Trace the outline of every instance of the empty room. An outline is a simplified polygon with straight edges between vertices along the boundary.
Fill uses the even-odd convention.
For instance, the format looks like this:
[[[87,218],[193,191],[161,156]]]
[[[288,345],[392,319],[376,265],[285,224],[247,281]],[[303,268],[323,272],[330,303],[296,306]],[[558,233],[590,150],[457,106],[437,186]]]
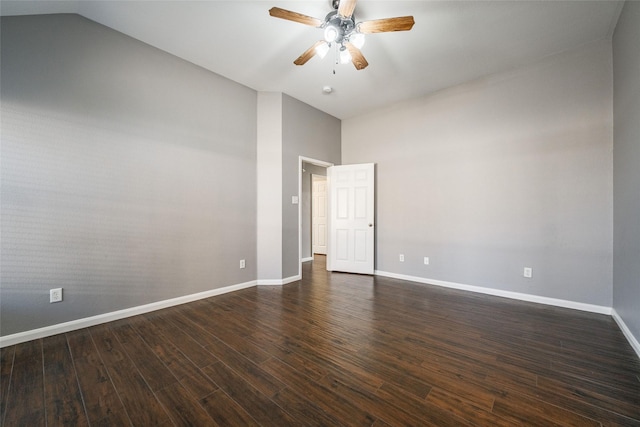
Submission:
[[[0,0],[0,426],[301,426],[538,426],[640,426],[640,2],[628,0],[561,1],[189,0]]]

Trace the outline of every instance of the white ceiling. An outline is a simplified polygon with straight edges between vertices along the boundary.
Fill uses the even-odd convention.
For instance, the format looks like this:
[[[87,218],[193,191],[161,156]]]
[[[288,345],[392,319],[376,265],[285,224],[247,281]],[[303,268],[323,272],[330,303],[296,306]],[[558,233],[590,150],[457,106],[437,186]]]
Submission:
[[[318,56],[299,68],[292,61],[322,36],[322,30],[269,16],[269,7],[276,6],[322,19],[331,9],[329,0],[304,1],[250,0],[218,1],[153,0],[131,1],[98,0],[56,1],[1,0],[0,8],[1,15],[56,13],[77,13],[259,91],[279,91],[289,95],[341,119],[352,117],[405,99],[417,97],[454,85],[536,61],[546,56],[570,49],[586,43],[611,37],[622,7],[621,1],[445,1],[359,0],[354,13],[357,21],[408,15],[414,15],[415,25],[411,31],[368,35],[362,51],[370,65],[365,70],[357,71],[351,64],[335,65],[329,54],[322,61]],[[321,89],[327,84],[334,89],[328,96]]]

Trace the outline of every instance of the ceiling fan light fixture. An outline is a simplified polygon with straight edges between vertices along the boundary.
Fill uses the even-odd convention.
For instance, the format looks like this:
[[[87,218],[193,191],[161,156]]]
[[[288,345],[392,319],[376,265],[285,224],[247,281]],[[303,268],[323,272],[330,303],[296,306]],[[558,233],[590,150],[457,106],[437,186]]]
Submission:
[[[354,14],[357,0],[329,0],[333,10],[327,14],[323,20],[278,7],[272,7],[269,11],[270,16],[311,26],[323,30],[324,39],[317,41],[297,58],[293,63],[298,66],[306,64],[313,56],[325,57],[331,48],[335,48],[335,64],[352,62],[356,70],[364,70],[369,64],[360,50],[364,44],[366,34],[400,31],[410,31],[415,23],[413,16],[403,16],[358,22]]]
[[[329,51],[330,48],[328,43],[322,43],[315,48],[316,54],[322,59],[326,56]]]
[[[339,29],[335,27],[332,25],[327,25],[324,31],[324,38],[327,43],[330,43],[335,42],[339,35]]]
[[[364,46],[365,42],[365,35],[361,33],[354,33],[349,37],[349,41],[357,48],[360,49]]]
[[[351,62],[352,58],[351,53],[347,50],[345,46],[340,47],[339,57],[339,61],[341,64],[345,64]]]

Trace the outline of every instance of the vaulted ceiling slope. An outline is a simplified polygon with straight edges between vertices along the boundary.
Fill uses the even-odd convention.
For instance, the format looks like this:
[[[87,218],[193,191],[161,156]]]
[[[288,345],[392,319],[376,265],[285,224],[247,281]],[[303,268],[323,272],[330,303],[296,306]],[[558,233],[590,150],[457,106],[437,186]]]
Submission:
[[[543,57],[571,49],[583,44],[611,37],[622,7],[622,1],[444,1],[358,0],[355,12],[356,21],[362,21],[396,16],[413,15],[416,23],[411,31],[368,35],[362,51],[370,66],[359,72],[351,64],[337,65],[329,55],[323,59],[316,57],[301,67],[293,65],[293,60],[322,37],[322,30],[269,16],[268,11],[273,5],[322,19],[331,9],[329,0],[303,1],[236,0],[228,1],[134,1],[92,0],[58,1],[1,0],[0,14],[7,15],[58,13],[76,13],[140,40],[256,90],[283,92],[336,117],[345,119],[407,99],[422,96],[461,83],[537,61]],[[332,94],[323,93],[323,86],[332,86]]]

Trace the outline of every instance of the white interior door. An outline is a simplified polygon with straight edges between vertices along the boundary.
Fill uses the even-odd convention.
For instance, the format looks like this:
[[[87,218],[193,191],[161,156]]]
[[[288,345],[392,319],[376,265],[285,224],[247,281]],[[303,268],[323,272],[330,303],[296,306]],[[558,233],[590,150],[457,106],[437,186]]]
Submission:
[[[312,174],[312,254],[327,254],[327,193],[326,189],[327,185],[327,178],[323,176]]]
[[[374,274],[374,164],[366,164],[334,166],[327,169],[329,196],[329,254],[327,262],[327,269],[331,271],[339,271],[364,274]]]

